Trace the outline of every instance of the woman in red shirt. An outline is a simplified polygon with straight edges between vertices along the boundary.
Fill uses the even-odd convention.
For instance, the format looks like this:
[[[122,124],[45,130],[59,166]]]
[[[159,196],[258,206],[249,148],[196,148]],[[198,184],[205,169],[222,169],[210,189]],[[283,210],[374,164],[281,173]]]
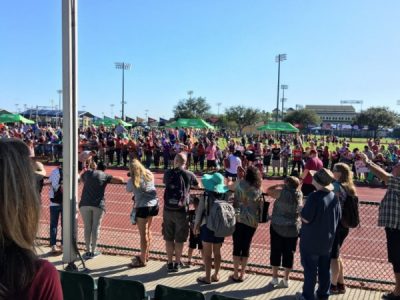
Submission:
[[[47,261],[39,259],[35,253],[34,244],[38,228],[40,211],[40,198],[35,187],[36,183],[34,173],[29,156],[29,149],[22,141],[13,139],[0,139],[0,271],[0,299],[25,299],[58,300],[63,298],[60,280],[57,271],[54,266]]]

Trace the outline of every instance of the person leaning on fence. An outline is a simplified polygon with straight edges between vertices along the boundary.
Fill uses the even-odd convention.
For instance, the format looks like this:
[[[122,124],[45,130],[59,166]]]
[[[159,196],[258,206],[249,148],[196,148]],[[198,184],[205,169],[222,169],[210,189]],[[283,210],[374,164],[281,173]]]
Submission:
[[[29,156],[29,149],[22,141],[11,139],[0,139],[0,271],[0,299],[55,300],[63,299],[62,289],[58,273],[54,266],[46,260],[39,259],[35,252],[34,244],[39,225],[40,209],[40,197],[35,186],[36,182]]]
[[[330,294],[345,294],[344,275],[343,262],[340,257],[340,250],[349,232],[349,228],[342,225],[342,222],[339,222],[332,248],[331,257],[331,279]],[[353,173],[348,165],[343,163],[337,163],[333,168],[333,172],[335,179],[333,183],[334,188],[334,192],[338,198],[342,208],[347,196],[347,195],[356,196],[356,189],[353,180]]]
[[[147,169],[141,164],[139,160],[135,159],[129,164],[130,178],[127,183],[126,190],[129,192],[133,192],[134,207],[136,218],[136,223],[138,227],[140,236],[140,244],[141,252],[140,256],[135,256],[130,266],[134,268],[147,266],[146,265],[148,261],[151,238],[150,228],[152,223],[152,218],[158,215],[159,210],[159,206],[156,189],[154,183],[154,177],[151,171]]]
[[[224,241],[224,237],[217,237],[214,232],[208,228],[207,223],[210,219],[210,214],[212,207],[214,201],[225,199],[225,195],[229,188],[224,183],[224,178],[222,174],[218,173],[211,174],[213,175],[207,174],[203,175],[202,180],[202,184],[205,190],[204,197],[201,197],[196,213],[194,234],[199,234],[203,245],[203,257],[205,269],[205,276],[197,278],[198,283],[209,284],[212,282],[217,282],[220,280],[219,273],[221,262],[221,254],[220,250]],[[214,272],[211,276],[212,264],[213,260],[212,257],[214,257]]]
[[[108,183],[119,184],[125,183],[124,182],[123,178],[110,175],[104,172],[106,168],[105,164],[101,162],[97,165],[93,162],[89,164],[90,169],[83,173],[80,180],[84,183],[81,200],[79,203],[79,207],[84,225],[84,233],[86,252],[84,255],[84,259],[89,259],[100,255],[100,252],[96,251],[98,237],[99,237],[101,221],[105,211],[105,190]]]
[[[271,250],[270,255],[270,262],[272,267],[273,275],[271,283],[272,287],[280,287],[287,288],[289,285],[289,275],[293,266],[294,256],[301,224],[300,215],[300,211],[303,204],[303,193],[299,190],[300,184],[299,178],[290,176],[285,179],[283,184],[273,185],[267,189],[267,194],[271,197],[275,199],[274,205],[271,216],[270,235]],[[278,271],[281,264],[284,269],[284,277],[279,283],[278,276]]]
[[[379,166],[371,161],[363,152],[360,157],[365,163],[372,173],[387,184],[387,191],[379,206],[378,225],[385,228],[387,241],[388,261],[392,264],[395,277],[395,287],[393,291],[383,296],[382,299],[393,300],[400,300],[400,163],[393,167],[391,175]]]
[[[233,234],[233,257],[234,271],[230,278],[233,282],[242,282],[245,278],[245,272],[250,252],[250,247],[253,237],[258,226],[260,202],[261,198],[262,175],[258,169],[253,166],[249,166],[245,174],[245,177],[238,182],[235,187],[234,206],[237,211],[235,230]],[[240,268],[240,276],[239,273],[239,266]]]
[[[60,249],[57,245],[57,241],[58,225],[60,218],[61,230],[62,228],[62,203],[60,197],[54,197],[61,187],[62,190],[62,166],[60,162],[57,168],[53,169],[51,173],[49,178],[50,184],[49,194],[50,202],[49,208],[50,212],[50,241],[51,253],[55,255],[62,253],[62,246]],[[62,232],[61,237],[62,239]]]
[[[310,174],[313,174],[312,182],[317,190],[309,195],[301,212],[302,225],[300,233],[300,246],[301,262],[304,269],[304,277],[303,292],[296,295],[297,299],[314,300],[315,298],[314,294],[317,276],[319,285],[316,294],[319,299],[328,299],[330,287],[330,256],[337,226],[341,217],[341,210],[339,201],[337,197],[333,192],[333,187],[334,175],[330,170],[323,168],[315,173],[311,171]]]
[[[174,168],[166,171],[164,175],[163,182],[165,185],[163,218],[162,231],[164,239],[166,243],[167,260],[167,272],[178,272],[182,265],[181,259],[184,243],[187,239],[189,231],[188,208],[189,204],[190,190],[192,186],[198,187],[199,183],[196,177],[192,172],[185,170],[186,160],[186,155],[183,153],[179,153],[175,155],[174,162]],[[175,262],[173,259],[175,254]]]

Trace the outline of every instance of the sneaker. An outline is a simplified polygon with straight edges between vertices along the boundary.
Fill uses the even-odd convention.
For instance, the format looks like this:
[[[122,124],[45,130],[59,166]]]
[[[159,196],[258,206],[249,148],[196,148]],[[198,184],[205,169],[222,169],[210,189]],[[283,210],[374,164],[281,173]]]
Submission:
[[[339,294],[338,285],[335,285],[331,284],[330,287],[330,294],[333,295]]]
[[[82,256],[83,259],[86,260],[87,260],[92,258],[92,253],[90,252],[85,252]]]
[[[277,287],[279,283],[279,282],[278,278],[275,278],[273,277],[270,283],[270,285],[274,286],[272,287]]]
[[[288,288],[289,286],[289,280],[283,279],[282,279],[277,286],[277,287],[282,288]]]
[[[180,272],[178,271],[182,268],[181,265],[183,263],[179,262],[180,263],[175,262],[174,264],[173,262],[173,271],[171,272]]]
[[[91,252],[91,258],[94,258],[102,254],[100,253],[102,252],[95,251],[93,252]]]
[[[346,288],[344,284],[338,283],[337,285],[338,293],[341,294],[345,294],[346,292]]]
[[[296,295],[296,300],[306,300],[304,296],[303,296],[301,292],[300,292],[296,293],[295,297]]]
[[[181,269],[185,269],[190,268],[190,264],[185,264],[182,262],[179,263],[179,268]]]
[[[62,249],[55,245],[51,246],[51,254],[56,255],[58,255],[62,253]]]
[[[167,272],[169,273],[174,272],[174,265],[171,261],[171,263],[167,263]]]

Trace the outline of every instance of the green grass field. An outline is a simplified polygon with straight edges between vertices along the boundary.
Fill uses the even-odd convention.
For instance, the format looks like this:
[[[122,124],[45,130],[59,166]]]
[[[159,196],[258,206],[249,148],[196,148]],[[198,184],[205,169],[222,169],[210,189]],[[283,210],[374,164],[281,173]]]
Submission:
[[[365,138],[353,138],[352,141],[348,141],[351,139],[348,137],[346,139],[350,145],[350,150],[354,150],[352,149],[357,148],[361,150],[363,150],[365,145],[367,145],[367,139]],[[220,149],[224,149],[227,147],[227,143],[225,139],[221,137],[218,141],[218,145]],[[386,147],[391,143],[395,143],[395,139],[389,138],[383,138],[385,139],[381,139],[381,144],[385,145]],[[336,150],[336,147],[342,147],[342,143],[334,144],[329,142],[328,147],[329,145],[329,150],[332,151]],[[304,147],[308,147],[310,143],[304,143]],[[240,141],[240,138],[234,138],[235,141]],[[341,142],[344,138],[340,138]]]

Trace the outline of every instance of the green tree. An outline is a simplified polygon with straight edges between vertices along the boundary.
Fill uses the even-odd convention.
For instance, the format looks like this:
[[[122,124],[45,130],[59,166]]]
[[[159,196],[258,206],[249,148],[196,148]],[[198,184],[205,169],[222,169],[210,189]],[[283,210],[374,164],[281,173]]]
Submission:
[[[302,109],[298,109],[300,110],[296,110],[289,113],[284,117],[284,121],[293,124],[299,124],[300,129],[301,128],[306,128],[311,124],[319,125],[321,122],[320,118],[316,113],[316,112],[312,110]]]
[[[374,132],[374,138],[376,137],[379,129],[384,128],[390,128],[395,126],[398,122],[399,117],[394,111],[390,111],[388,107],[371,107],[366,110],[362,112],[357,116],[355,120],[355,124],[362,126],[368,126],[368,128]]]
[[[264,122],[265,123],[272,121],[272,115],[271,113],[264,110],[263,110],[259,112],[259,120]]]
[[[246,126],[254,124],[259,120],[260,116],[260,112],[258,109],[248,108],[247,108],[243,106],[232,106],[234,107],[230,107],[225,110],[226,119],[229,121],[233,121],[236,123],[238,128],[241,133],[243,129]]]
[[[207,102],[205,97],[192,97],[193,91],[188,91],[189,98],[180,100],[174,108],[173,112],[175,118],[206,118],[210,113],[210,106]]]

